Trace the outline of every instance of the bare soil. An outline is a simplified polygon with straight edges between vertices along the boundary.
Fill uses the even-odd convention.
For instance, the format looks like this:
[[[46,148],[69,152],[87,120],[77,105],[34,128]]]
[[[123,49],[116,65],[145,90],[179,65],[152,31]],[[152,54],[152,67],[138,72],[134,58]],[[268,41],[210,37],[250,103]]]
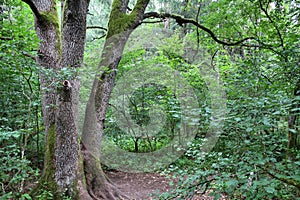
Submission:
[[[148,196],[151,194],[166,192],[171,190],[173,188],[169,185],[170,179],[158,173],[131,173],[115,171],[106,171],[105,173],[114,184],[116,184],[123,193],[132,200],[149,200],[156,199],[155,196]],[[202,195],[199,193],[192,198],[192,200],[211,200],[215,198],[206,195]],[[225,197],[221,199],[226,199]]]
[[[164,192],[168,191],[172,189],[169,185],[169,180],[165,177],[157,173],[132,173],[113,171],[106,171],[105,173],[114,184],[116,184],[121,191],[132,200],[139,200],[154,199],[150,197],[149,198],[149,194],[153,194],[159,192],[157,191]]]

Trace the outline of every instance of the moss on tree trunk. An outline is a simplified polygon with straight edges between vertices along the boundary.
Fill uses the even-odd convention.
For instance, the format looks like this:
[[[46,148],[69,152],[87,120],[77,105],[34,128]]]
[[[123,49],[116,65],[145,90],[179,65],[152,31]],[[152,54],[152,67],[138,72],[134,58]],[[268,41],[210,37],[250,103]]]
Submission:
[[[77,127],[78,109],[79,81],[75,73],[71,80],[59,80],[59,77],[52,77],[47,74],[49,69],[53,69],[56,75],[63,68],[80,68],[83,58],[86,28],[86,17],[89,0],[66,0],[64,4],[62,28],[60,24],[56,7],[56,0],[22,0],[30,6],[35,16],[36,31],[40,41],[37,59],[38,64],[45,69],[41,73],[41,88],[44,96],[42,101],[46,138],[46,148],[43,174],[37,186],[32,192],[33,198],[45,199],[52,195],[54,199],[62,199],[66,196],[76,199],[126,199],[122,193],[106,176],[101,168],[100,157],[101,134],[103,133],[104,121],[110,95],[116,76],[116,70],[121,59],[124,47],[130,34],[141,22],[144,12],[149,0],[138,0],[132,12],[127,14],[128,0],[114,0],[109,20],[107,37],[102,55],[100,66],[106,66],[108,70],[96,77],[87,109],[81,146],[78,142],[78,132]],[[61,90],[57,91],[58,86]]]

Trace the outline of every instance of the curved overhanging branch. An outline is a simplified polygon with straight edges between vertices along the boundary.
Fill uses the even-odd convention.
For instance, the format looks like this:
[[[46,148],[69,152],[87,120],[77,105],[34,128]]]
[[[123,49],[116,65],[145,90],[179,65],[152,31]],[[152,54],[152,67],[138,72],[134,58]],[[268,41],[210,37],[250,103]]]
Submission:
[[[141,23],[146,24],[152,24],[161,23],[165,21],[163,20],[159,20],[155,21],[144,21]]]
[[[175,19],[177,23],[181,26],[184,24],[191,24],[195,26],[209,34],[212,39],[218,43],[223,45],[230,46],[236,46],[242,44],[246,41],[250,40],[254,40],[257,38],[253,37],[247,37],[237,41],[233,42],[228,42],[220,40],[213,32],[213,31],[206,27],[198,23],[196,20],[188,18],[185,18],[179,15],[178,15],[167,13],[148,12],[144,14],[143,21],[144,19],[155,18],[162,18],[160,19],[169,18]]]
[[[37,8],[33,1],[31,0],[21,0],[25,3],[28,4],[32,11],[38,20],[41,16],[40,13]]]

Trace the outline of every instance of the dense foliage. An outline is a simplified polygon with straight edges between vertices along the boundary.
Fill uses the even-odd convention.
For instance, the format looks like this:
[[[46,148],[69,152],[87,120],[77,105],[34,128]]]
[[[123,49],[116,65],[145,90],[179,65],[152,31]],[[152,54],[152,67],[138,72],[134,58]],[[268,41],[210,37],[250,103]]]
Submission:
[[[173,13],[195,19],[202,25],[208,28],[222,41],[232,43],[244,38],[250,38],[246,42],[231,46],[221,44],[213,39],[210,34],[186,23],[181,26],[175,20],[170,19],[168,29],[172,30],[165,38],[155,41],[155,37],[146,39],[156,45],[149,48],[139,48],[124,54],[118,70],[118,79],[128,71],[142,66],[155,65],[168,66],[179,71],[194,89],[199,105],[200,120],[199,129],[195,139],[183,156],[160,172],[176,179],[172,184],[177,186],[174,190],[153,197],[160,199],[187,199],[196,194],[210,194],[217,199],[224,196],[230,199],[300,199],[300,138],[299,134],[300,118],[300,48],[299,36],[300,2],[295,0],[270,1],[260,0],[245,1],[241,0],[193,1],[165,1],[151,2],[147,9]],[[29,8],[19,1],[8,0],[0,3],[1,26],[0,45],[0,81],[1,85],[0,114],[0,192],[1,199],[32,199],[28,193],[38,176],[43,163],[44,140],[38,75],[40,70],[34,60],[38,42],[34,32],[33,17]],[[180,104],[173,91],[166,87],[152,83],[144,86],[135,91],[130,100],[130,113],[136,124],[143,125],[149,123],[151,106],[158,105],[167,113],[164,127],[155,137],[146,135],[142,137],[124,133],[117,125],[112,114],[112,108],[108,109],[105,133],[111,141],[126,151],[139,153],[150,152],[163,148],[167,144],[177,135],[181,117]],[[211,65],[218,73],[226,92],[226,115],[222,132],[217,143],[209,153],[203,156],[201,148],[205,141],[205,135],[210,123],[211,111],[211,95],[198,67],[182,56],[188,48],[192,53],[204,48],[209,54]],[[80,113],[84,113],[84,107],[90,91],[91,78],[99,62],[98,55],[102,48],[110,6],[109,1],[104,4],[92,0],[88,22],[88,30],[84,67],[80,70],[82,85],[80,97]],[[151,21],[140,26],[133,34],[142,35],[145,30],[163,29],[165,25],[163,21]],[[66,69],[62,76],[68,76],[71,72]],[[45,191],[45,196],[51,199],[51,195]],[[133,41],[129,40],[128,46],[133,45]],[[49,71],[49,76],[55,75]]]
[[[38,41],[35,35],[32,22],[33,16],[28,8],[18,1],[5,1],[1,6],[1,24],[0,47],[1,83],[0,132],[0,159],[1,165],[0,169],[1,195],[3,199],[14,198],[18,198],[28,190],[27,186],[29,182],[33,182],[39,174],[39,169],[42,165],[43,161],[43,140],[40,103],[39,90],[38,69],[35,63],[34,57]]]

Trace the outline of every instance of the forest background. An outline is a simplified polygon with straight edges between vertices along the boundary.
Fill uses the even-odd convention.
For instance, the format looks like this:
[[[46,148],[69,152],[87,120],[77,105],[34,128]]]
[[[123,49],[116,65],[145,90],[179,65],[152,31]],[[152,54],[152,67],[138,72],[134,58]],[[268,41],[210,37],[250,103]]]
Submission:
[[[174,190],[156,195],[157,199],[190,198],[196,193],[209,193],[217,199],[224,195],[229,199],[300,199],[300,138],[299,134],[300,118],[300,79],[299,24],[300,2],[296,0],[267,1],[261,0],[245,1],[241,0],[197,1],[153,1],[143,4],[147,9],[138,13],[143,17],[140,23],[130,29],[124,52],[120,50],[120,60],[115,63],[117,67],[116,80],[120,80],[123,75],[142,66],[167,66],[179,72],[194,90],[198,103],[199,124],[195,138],[180,158],[168,161],[161,160],[161,166],[156,172],[175,177],[186,177],[177,181]],[[1,199],[51,199],[55,197],[67,199],[77,195],[69,184],[59,183],[53,188],[46,183],[59,176],[54,169],[51,179],[39,182],[43,186],[36,186],[37,179],[48,177],[42,172],[47,164],[47,155],[58,158],[58,155],[51,154],[51,146],[46,137],[52,129],[45,124],[45,108],[43,96],[57,90],[62,81],[67,88],[70,79],[79,78],[81,82],[78,107],[78,131],[83,132],[84,126],[86,105],[89,99],[94,76],[98,76],[99,66],[108,50],[107,40],[118,31],[110,27],[116,4],[94,0],[89,2],[86,21],[83,60],[79,67],[43,68],[39,61],[40,38],[35,25],[35,16],[30,1],[5,0],[0,3],[1,26],[0,45],[1,84],[0,129],[0,167]],[[163,148],[175,138],[180,140],[180,124],[183,117],[180,100],[170,88],[155,84],[146,84],[134,91],[130,99],[129,110],[133,120],[140,126],[149,124],[152,107],[157,104],[165,111],[165,125],[155,136],[128,134],[119,127],[113,114],[114,107],[110,103],[104,113],[105,117],[104,134],[108,140],[127,152],[138,153],[154,152]],[[214,112],[212,108],[213,97],[198,64],[191,61],[198,52],[205,50],[205,60],[224,90],[226,109],[221,133],[211,151],[203,157],[203,144],[205,144]],[[85,172],[86,190],[91,198],[95,195],[101,198],[109,196],[117,198],[122,196],[116,188],[104,178],[98,180],[105,184],[103,191],[93,191],[88,189],[93,186],[87,175],[95,173],[87,167]],[[125,159],[114,165],[101,165],[105,170],[124,169],[129,165]],[[119,1],[127,4],[125,11],[126,16],[133,12],[137,2]],[[61,1],[57,1],[56,8],[58,18],[62,18],[66,13],[62,7]],[[49,77],[56,82],[45,89],[45,77]],[[150,171],[150,163],[144,165],[142,171]],[[58,189],[59,187],[68,188],[68,192]],[[80,159],[73,161],[80,167]],[[106,73],[112,69],[100,68]],[[59,24],[60,30],[65,26]]]

